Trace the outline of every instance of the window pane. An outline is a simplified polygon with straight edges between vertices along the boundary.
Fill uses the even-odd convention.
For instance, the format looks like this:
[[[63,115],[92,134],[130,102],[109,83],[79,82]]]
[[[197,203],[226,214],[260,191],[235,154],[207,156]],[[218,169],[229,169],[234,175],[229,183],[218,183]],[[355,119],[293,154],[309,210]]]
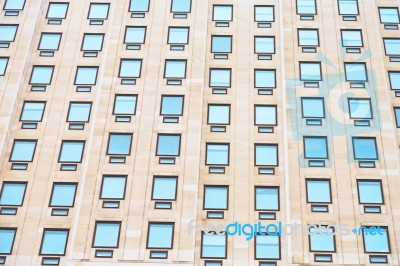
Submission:
[[[229,145],[227,144],[206,144],[206,151],[207,149],[206,158],[206,165],[228,165],[229,159]]]
[[[130,6],[129,11],[132,12],[148,12],[149,8],[150,1],[148,0],[131,0],[130,2]]]
[[[93,245],[93,247],[105,247],[114,248],[118,247],[120,228],[121,225],[120,222],[97,222],[96,224],[94,240]]]
[[[136,43],[141,44],[145,42],[146,28],[147,27],[126,27],[125,38],[125,43]]]
[[[61,38],[61,33],[42,33],[38,50],[58,50]]]
[[[173,244],[172,242],[173,238],[173,234],[174,226],[172,223],[167,223],[163,224],[159,223],[149,223],[149,230],[148,235],[147,248],[172,248]]]
[[[168,44],[187,44],[188,42],[188,40],[189,28],[179,27],[171,27],[169,28],[168,39]]]
[[[185,78],[186,72],[186,61],[180,60],[166,60],[165,67],[165,75],[164,73],[165,78]]]
[[[366,65],[363,63],[345,63],[346,79],[346,81],[367,81]]]
[[[63,141],[60,153],[59,162],[65,162],[80,163],[82,159],[83,150],[84,146],[84,142],[82,141]]]
[[[394,110],[395,112],[396,124],[399,129],[400,125],[400,108],[395,108]]]
[[[230,106],[228,105],[209,105],[208,108],[208,124],[221,124],[228,125],[230,122]]]
[[[18,25],[11,25],[1,24],[0,27],[0,41],[5,42],[13,42],[15,38],[16,33],[18,28]]]
[[[66,16],[68,7],[68,3],[50,3],[49,6],[47,14],[47,18],[54,19],[64,19]]]
[[[391,23],[398,24],[400,23],[399,18],[399,13],[398,8],[379,8],[380,19],[381,23]]]
[[[276,86],[276,82],[275,77],[276,73],[275,70],[256,69],[255,72],[255,87],[258,88],[275,88]]]
[[[110,155],[129,155],[130,153],[132,137],[132,134],[115,134],[111,133],[109,137],[108,149],[107,154]]]
[[[175,200],[176,196],[177,177],[154,177],[153,185],[152,198],[154,200]]]
[[[358,180],[357,183],[358,184],[359,200],[360,204],[381,204],[383,203],[383,199],[381,183],[380,181],[376,181]]]
[[[297,0],[297,13],[300,14],[316,14],[316,5],[315,0]]]
[[[305,157],[306,159],[319,158],[324,159],[328,158],[327,149],[327,141],[326,137],[304,137]]]
[[[228,209],[228,187],[224,186],[205,186],[204,205],[204,209],[219,209],[224,210]]]
[[[11,161],[31,162],[33,159],[36,146],[36,141],[24,140],[15,140],[14,142],[10,160]]]
[[[270,36],[256,36],[255,39],[255,53],[264,53],[271,54],[275,53],[275,38]]]
[[[356,159],[378,159],[378,157],[376,147],[376,142],[375,138],[357,138],[353,137],[354,157]]]
[[[274,7],[272,6],[255,6],[255,21],[258,22],[273,22],[274,20]]]
[[[256,210],[279,210],[279,189],[275,187],[256,187],[255,191],[256,195]]]
[[[90,19],[107,19],[108,15],[109,8],[109,4],[95,3],[91,3],[88,17]]]
[[[312,29],[299,29],[298,31],[299,41],[299,45],[302,46],[317,46],[319,45],[318,30]]]
[[[33,66],[32,73],[30,81],[30,84],[40,84],[49,85],[51,82],[52,77],[54,68],[53,66]]]
[[[161,115],[182,115],[183,113],[183,100],[184,100],[183,96],[162,96],[161,111]]]
[[[232,21],[233,6],[229,5],[213,5],[213,21]]]
[[[342,15],[357,15],[358,13],[358,5],[357,0],[339,0],[339,14]]]
[[[4,10],[23,10],[24,4],[25,4],[25,0],[6,0],[4,7]]]
[[[389,72],[390,84],[392,90],[400,90],[400,72]]]
[[[324,99],[322,98],[303,98],[301,99],[302,103],[302,114],[303,118],[323,118],[325,117],[324,108]]]
[[[275,125],[277,124],[276,117],[276,106],[255,106],[255,125]]]
[[[125,194],[126,180],[126,176],[103,176],[103,180],[100,199],[124,199]]]
[[[307,202],[310,203],[330,203],[331,201],[330,183],[329,180],[306,180],[307,190]]]
[[[76,190],[77,185],[75,184],[61,183],[56,183],[53,185],[52,198],[51,196],[50,206],[55,207],[71,207],[74,205],[74,201]]]
[[[82,51],[101,51],[102,49],[104,35],[102,34],[84,34],[82,47]]]
[[[210,87],[230,87],[231,71],[231,69],[211,69],[210,72]]]
[[[372,119],[371,108],[371,103],[369,99],[349,99],[350,118]]]
[[[232,36],[212,36],[211,52],[216,53],[229,53],[231,52],[231,48]]]
[[[369,229],[374,231],[374,234],[372,234],[367,230],[363,230],[365,252],[374,253],[389,253],[389,248],[388,229],[381,226],[379,230],[376,226],[377,230]]]
[[[362,36],[361,30],[343,30],[341,31],[342,39],[342,43],[343,47],[363,47]]]
[[[320,227],[317,230],[313,227],[310,228],[310,233],[309,237],[310,241],[310,251],[317,251],[334,252],[335,250],[335,242],[333,234],[334,233],[332,228]]]
[[[68,116],[67,119],[68,122],[88,122],[89,120],[90,113],[91,107],[91,103],[80,103],[76,102],[74,103],[70,103]]]
[[[23,202],[24,196],[26,189],[26,183],[22,183],[4,182],[2,188],[0,196],[0,205],[4,206],[21,206]]]
[[[45,106],[45,102],[24,102],[22,113],[20,119],[20,121],[41,121],[42,119]]]
[[[8,63],[9,59],[8,57],[0,57],[0,76],[6,75],[5,74]]]
[[[256,166],[277,166],[278,164],[278,146],[276,145],[266,145],[256,144],[255,146],[256,152],[255,157],[256,155]]]
[[[134,115],[135,113],[136,108],[137,96],[135,95],[116,95],[114,106],[114,114],[119,115],[119,114]]]
[[[384,39],[384,41],[385,51],[386,55],[400,55],[400,39]]]
[[[1,228],[0,231],[0,254],[11,254],[13,243],[15,238],[16,230],[17,229],[5,228]]]
[[[220,235],[213,233],[215,234],[207,234],[203,233],[202,244],[201,252],[202,251],[201,257],[206,258],[225,258],[226,256],[226,234],[220,234]]]
[[[121,59],[120,66],[119,78],[139,78],[141,73],[141,70],[142,60],[136,59]]]
[[[96,67],[78,67],[75,79],[75,85],[94,85],[96,84],[96,80],[98,68]]]
[[[189,13],[191,9],[191,0],[170,0],[172,1],[171,6],[171,12],[176,12],[181,13],[179,12],[185,13]]]
[[[68,230],[53,230],[45,229],[44,231],[41,248],[40,254],[45,255],[64,255],[65,253],[68,235]]]
[[[256,235],[256,259],[280,259],[280,243],[279,236],[269,235]]]
[[[320,63],[308,62],[301,62],[300,65],[300,72],[301,80],[303,81],[307,81],[309,80],[314,81],[318,81],[322,80],[321,75],[321,67]]]
[[[164,155],[169,156],[179,156],[180,148],[180,135],[158,135],[157,151],[157,155],[160,156]]]

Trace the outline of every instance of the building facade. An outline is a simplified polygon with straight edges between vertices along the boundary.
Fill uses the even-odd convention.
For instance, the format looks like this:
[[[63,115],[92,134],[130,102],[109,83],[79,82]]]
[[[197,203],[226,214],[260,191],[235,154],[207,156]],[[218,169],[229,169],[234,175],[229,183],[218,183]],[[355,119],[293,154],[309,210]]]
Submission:
[[[400,264],[400,152],[400,41],[398,0],[286,0],[209,0],[118,0],[75,1],[61,0],[0,0],[0,180],[0,265],[199,265],[204,266],[249,265],[339,265]]]

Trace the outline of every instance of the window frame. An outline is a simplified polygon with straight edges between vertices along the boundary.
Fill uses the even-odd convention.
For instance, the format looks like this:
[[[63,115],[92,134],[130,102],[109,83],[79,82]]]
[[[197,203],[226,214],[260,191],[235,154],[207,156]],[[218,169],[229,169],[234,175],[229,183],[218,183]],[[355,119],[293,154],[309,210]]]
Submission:
[[[310,97],[306,96],[308,97],[302,97],[300,98],[301,104],[301,108],[302,118],[305,119],[310,119],[308,118],[314,119],[312,118],[319,119],[324,119],[326,118],[325,105],[325,98],[323,97]],[[304,107],[303,100],[311,100],[309,99],[314,100],[322,100],[322,105],[323,111],[322,109],[323,114],[320,118],[320,116],[305,116],[304,113]]]
[[[379,205],[385,205],[385,200],[383,188],[382,180],[378,179],[356,179],[358,196],[358,202],[360,205],[363,204],[370,205],[368,204]],[[359,184],[363,182],[378,182],[380,185],[380,192],[381,194],[382,202],[378,203],[362,202],[361,201],[361,196]]]
[[[3,7],[3,10],[8,11],[23,11],[26,3],[26,0],[23,0],[23,4],[21,9],[10,9],[8,8],[6,9],[7,2],[11,0],[5,0]],[[12,0],[11,1],[12,3]]]
[[[35,156],[37,145],[38,140],[36,139],[15,139],[14,138],[13,143],[9,158],[9,162],[21,162],[26,163],[33,162]],[[27,160],[15,160],[11,159],[13,154],[16,142],[34,142],[34,148],[32,154],[31,160],[25,161]]]
[[[318,14],[318,9],[317,2],[316,0],[312,0],[314,1],[314,5],[315,13],[301,13],[299,12],[299,8],[298,1],[300,0],[296,0],[296,14],[299,15],[312,15],[314,16]],[[303,1],[305,0],[301,0],[299,1]]]
[[[331,204],[333,203],[332,198],[332,190],[331,179],[327,178],[307,178],[305,179],[306,195],[306,200],[307,204]],[[329,190],[329,201],[309,201],[309,192],[308,183],[309,181],[313,182],[314,181],[319,181],[328,182]]]
[[[340,29],[341,43],[342,47],[351,48],[363,48],[364,46],[364,42],[363,33],[362,29],[351,29],[347,28],[345,29]],[[344,32],[354,32],[356,31],[360,33],[360,37],[359,41],[361,42],[361,45],[345,45],[344,43],[345,39],[343,35]]]
[[[233,35],[225,35],[217,34],[215,35],[211,35],[211,40],[210,53],[215,54],[231,54],[233,49]],[[214,45],[214,38],[221,38],[219,37],[228,38],[229,36],[230,40],[229,51],[228,51],[218,52],[220,51],[215,52],[213,51]]]
[[[133,137],[133,133],[117,132],[109,132],[108,136],[107,147],[106,156],[130,156],[132,152]],[[130,136],[129,153],[125,154],[115,153],[110,153],[109,151],[111,140],[111,135]]]
[[[20,24],[10,24],[0,23],[0,27],[3,26],[11,26],[16,27],[15,30],[14,36],[12,40],[4,40],[0,39],[0,43],[10,43],[15,42],[16,37],[18,33],[19,25]]]
[[[329,227],[333,232],[331,235],[327,234],[324,236],[331,236],[333,240],[333,250],[313,250],[312,247],[311,240],[311,236],[316,235],[325,235],[323,234],[311,234],[309,231],[308,238],[309,248],[309,252],[322,253],[326,252],[329,253],[335,253],[337,252],[336,241],[336,237],[335,228],[333,227]],[[322,224],[318,225],[318,230],[322,230],[320,228],[322,227],[328,229],[328,226],[330,225],[320,225]],[[311,228],[307,229],[310,230]],[[312,228],[314,228],[313,226]]]
[[[146,0],[147,2],[147,10],[131,10],[132,5],[132,1],[136,1],[134,0],[130,0],[129,3],[129,5],[128,12],[133,13],[145,13],[149,12],[150,4],[151,1],[150,0]]]
[[[57,163],[61,163],[61,164],[65,163],[69,164],[69,163],[73,164],[82,163],[84,153],[85,149],[86,141],[84,140],[62,140],[60,148],[60,150],[58,158]],[[68,143],[69,142],[73,142],[71,143],[78,142],[83,143],[82,150],[81,154],[80,161],[76,162],[77,161],[60,161],[62,155],[62,151],[64,147],[64,143]]]
[[[280,187],[278,186],[269,186],[261,185],[258,185],[254,186],[254,211],[262,211],[260,212],[267,211],[278,212],[281,210],[280,206],[281,208],[280,197],[281,199]],[[275,189],[277,192],[277,209],[271,209],[257,208],[257,189]]]
[[[351,141],[352,139],[352,146],[353,156],[354,160],[379,160],[378,145],[376,139],[376,137],[358,137],[352,136]],[[375,152],[375,158],[357,158],[356,155],[356,150],[354,140],[357,139],[372,139],[374,140]]]
[[[385,53],[385,55],[388,56],[400,56],[400,50],[399,52],[394,54],[392,53],[387,53],[386,44],[386,40],[394,40],[398,41],[398,45],[400,48],[400,38],[393,37],[389,37],[385,38],[384,36],[383,40],[384,48],[383,46]]]
[[[175,237],[175,222],[161,222],[149,221],[148,224],[147,230],[146,245],[146,249],[155,249],[160,250],[158,249],[168,250],[172,250],[173,248],[174,241]],[[171,238],[171,242],[170,247],[150,247],[149,244],[150,231],[151,225],[171,225],[172,227]]]
[[[76,182],[53,182],[48,207],[53,207],[57,208],[61,207],[70,208],[74,208],[75,204],[76,196],[78,188],[78,183]],[[75,185],[75,190],[73,198],[72,205],[71,206],[65,205],[54,205],[54,206],[51,204],[54,193],[54,189],[56,185]]]
[[[363,250],[365,254],[391,254],[391,250],[390,239],[389,229],[388,226],[380,226],[379,224],[380,228],[381,228],[385,229],[387,238],[388,252],[376,252],[366,251],[366,244],[365,240],[364,229],[362,229],[363,245]],[[379,225],[361,225],[362,227],[369,228],[374,226],[376,227]]]
[[[391,91],[392,90],[396,91],[400,90],[400,71],[393,70],[395,71],[388,71],[389,83]],[[398,89],[394,88],[393,87],[393,83],[391,75],[392,73],[399,76],[399,87]]]
[[[59,32],[41,32],[40,40],[39,41],[37,50],[42,51],[59,51],[59,50],[61,43],[63,33]],[[40,48],[42,40],[43,40],[43,35],[57,35],[59,36],[59,40],[58,45],[56,49],[42,49]]]
[[[368,74],[367,66],[365,62],[344,62],[344,66],[345,80],[347,82],[367,82],[369,81]],[[346,67],[350,65],[363,65],[364,67],[365,80],[361,80],[351,79],[348,78],[349,75]]]
[[[219,103],[208,103],[207,106],[207,125],[230,125],[231,123],[231,104]],[[228,122],[226,123],[210,123],[210,107],[213,106],[221,106],[228,107]]]
[[[348,102],[349,114],[350,119],[369,119],[371,120],[375,117],[373,117],[372,100],[371,98],[348,98],[347,101]],[[353,117],[352,114],[351,110],[351,106],[350,102],[353,101],[359,101],[357,100],[368,101],[369,103],[369,107],[371,116],[368,118]]]
[[[225,211],[229,210],[229,185],[210,185],[204,184],[203,189],[203,199],[202,206],[203,210],[207,210],[205,211],[212,210],[218,210],[222,211],[227,210]],[[225,188],[226,190],[226,208],[206,208],[205,204],[206,202],[206,189],[208,188]]]
[[[297,43],[299,47],[318,47],[320,46],[319,29],[320,28],[297,28],[297,35],[298,41]],[[316,31],[317,33],[317,45],[305,45],[301,44],[300,31]]]
[[[271,104],[255,104],[254,107],[254,125],[257,126],[277,126],[278,124],[278,114],[277,105]],[[257,124],[257,107],[274,107],[275,111],[275,124]]]
[[[165,59],[164,62],[164,71],[163,78],[166,79],[177,79],[181,80],[186,79],[187,73],[188,64],[187,61],[189,60],[185,59]],[[166,76],[167,70],[167,66],[169,61],[178,62],[185,62],[185,68],[183,77],[168,77]]]
[[[19,122],[41,122],[43,121],[44,113],[45,113],[46,107],[47,102],[45,101],[24,101],[23,104],[19,118]],[[43,103],[44,105],[42,110],[42,114],[40,120],[22,120],[22,117],[24,113],[26,103]]]
[[[184,109],[185,105],[185,95],[169,94],[162,94],[161,97],[160,108],[159,115],[162,116],[183,116]],[[180,97],[182,98],[181,113],[179,114],[164,114],[162,113],[163,109],[163,99],[170,97]]]
[[[126,195],[126,191],[128,179],[128,176],[126,175],[107,174],[103,174],[102,177],[100,190],[99,197],[100,200],[125,200]],[[104,181],[106,177],[113,178],[124,178],[125,180],[123,195],[123,197],[121,198],[115,198],[103,197],[102,195],[104,187]]]
[[[231,88],[232,82],[232,68],[210,68],[209,71],[209,84],[208,84],[210,88]],[[219,71],[217,70],[229,71],[229,85],[227,86],[212,86],[212,71],[214,70]]]
[[[89,32],[91,33],[84,33],[83,36],[81,45],[80,50],[80,51],[87,52],[101,52],[103,49],[105,34],[103,33],[95,33]],[[85,44],[85,40],[86,36],[102,36],[102,40],[101,43],[100,48],[99,50],[89,49],[84,49]]]
[[[48,7],[46,13],[46,19],[65,19],[67,16],[69,8],[69,2],[49,2]],[[58,5],[62,4],[67,5],[67,6],[64,17],[51,17],[47,16],[49,15],[50,6],[53,5],[51,4]]]
[[[225,4],[213,4],[212,7],[212,21],[223,22],[229,22],[233,21],[233,5]],[[214,19],[215,9],[216,6],[231,7],[231,20],[216,20]]]
[[[136,115],[137,108],[138,94],[115,94],[114,97],[113,108],[112,115],[129,115],[131,116]],[[117,97],[120,96],[124,97],[125,96],[134,97],[136,98],[134,106],[134,110],[132,114],[126,113],[115,113],[115,109],[117,101]]]
[[[399,128],[400,128],[400,113],[398,115],[396,111],[397,110],[399,110],[399,113],[400,111],[400,106],[395,106],[393,107],[395,116],[396,127]]]
[[[399,8],[395,6],[396,7],[383,6],[385,7],[378,7],[378,12],[379,16],[380,24],[400,24],[399,21],[400,23],[400,17]],[[396,23],[392,22],[384,22],[383,23],[381,14],[380,10],[383,9],[396,9],[397,13],[397,17],[399,22]]]
[[[69,104],[66,120],[66,122],[71,123],[88,123],[90,121],[92,105],[92,102],[83,101],[70,101]],[[86,121],[70,121],[69,118],[72,104],[88,104],[90,105],[89,110],[88,117]]]
[[[164,157],[180,157],[181,151],[182,138],[182,134],[174,133],[158,133],[157,136],[156,153],[155,155],[157,156]],[[178,153],[177,155],[172,155],[158,154],[159,142],[160,135],[161,136],[179,136]]]
[[[276,36],[270,35],[255,35],[254,38],[254,54],[276,54]],[[258,52],[256,51],[257,45],[255,44],[257,44],[256,40],[257,38],[264,39],[273,39],[273,52]]]
[[[171,0],[170,9],[170,13],[177,14],[175,13],[180,14],[187,14],[191,13],[192,9],[192,0],[189,0],[189,11],[173,11],[173,1],[175,0]]]
[[[105,221],[101,220],[96,220],[95,223],[94,229],[93,238],[91,246],[93,248],[107,248],[118,249],[119,247],[121,235],[121,231],[122,221],[118,221],[108,220]],[[119,227],[117,240],[116,246],[95,246],[95,242],[97,234],[97,225],[99,224],[119,224],[118,229]]]
[[[11,252],[5,253],[0,253],[0,255],[11,255],[12,253],[16,238],[16,236],[18,228],[16,227],[2,227],[4,226],[0,227],[0,230],[13,230],[14,232],[13,241],[11,242],[10,251]]]
[[[281,241],[281,236],[279,235],[269,235],[268,232],[262,232],[265,234],[263,235],[258,234],[254,235],[254,259],[257,260],[281,260],[282,256]],[[257,257],[257,236],[268,236],[277,237],[278,239],[278,246],[279,254],[278,258],[274,258],[270,257],[269,258],[263,257],[264,258]],[[259,265],[262,266],[261,262]]]
[[[146,40],[147,32],[147,26],[143,26],[135,25],[134,26],[130,25],[126,25],[125,27],[124,36],[124,44],[144,44]],[[126,41],[127,33],[129,28],[144,28],[144,31],[143,42],[128,42]]]
[[[1,56],[0,59],[5,59],[6,61],[6,63],[5,63],[3,72],[0,72],[0,77],[3,76],[5,76],[9,62],[9,60],[10,58],[5,56]]]
[[[276,143],[254,143],[254,166],[257,167],[278,167],[279,165],[279,145]],[[257,164],[257,146],[272,146],[276,147],[276,164],[274,165]]]
[[[360,11],[359,7],[358,0],[354,0],[354,1],[356,4],[357,9],[357,13],[356,14],[350,13],[342,13],[340,7],[340,2],[343,1],[350,1],[348,0],[337,0],[338,8],[338,13],[339,15],[348,16],[356,16],[360,15]]]
[[[90,20],[107,20],[110,12],[110,3],[102,2],[90,2],[89,7],[87,14],[87,19]],[[104,18],[94,18],[90,17],[91,9],[92,5],[106,5],[108,6],[107,11],[106,17]],[[104,38],[103,39],[104,41]]]
[[[318,159],[329,160],[329,152],[328,137],[326,136],[313,136],[307,135],[309,136],[303,136],[303,143],[304,159],[309,160]],[[307,138],[310,138],[325,139],[325,145],[326,153],[326,157],[309,157],[305,154],[307,154],[306,149],[306,143],[305,139]]]
[[[39,255],[42,256],[49,256],[47,255],[54,256],[65,256],[66,254],[68,243],[69,236],[70,230],[71,229],[61,228],[44,228],[43,230],[42,239],[41,237],[41,242],[39,250]],[[65,243],[64,250],[63,254],[48,254],[42,253],[42,250],[45,236],[47,231],[66,231],[67,233],[67,235]]]
[[[169,26],[168,29],[167,40],[167,44],[178,45],[185,45],[189,44],[190,28],[191,27],[183,26]],[[187,31],[186,42],[182,43],[174,42],[170,42],[169,37],[170,39],[171,29],[186,29]]]
[[[53,83],[52,82],[54,75],[55,69],[55,65],[33,65],[32,68],[28,84],[31,85],[37,86],[38,85],[44,85],[49,86]],[[34,77],[35,69],[36,68],[49,68],[53,69],[51,71],[50,80],[46,83],[32,83],[32,78]]]
[[[74,81],[73,85],[80,86],[96,86],[97,84],[99,72],[99,66],[86,66],[78,65],[76,68],[75,74]],[[95,68],[96,70],[95,82],[90,84],[79,83],[78,85],[77,81],[79,71],[79,69],[92,69],[90,68]]]
[[[230,143],[226,142],[206,142],[205,157],[205,165],[208,166],[229,166],[230,164]],[[208,153],[208,145],[213,145],[226,146],[227,144],[228,150],[227,149],[228,154],[227,163],[225,164],[209,164],[207,163]]]
[[[154,175],[153,178],[152,183],[151,200],[158,201],[175,201],[177,200],[178,186],[178,176],[159,175]],[[173,199],[160,199],[154,198],[154,194],[156,179],[160,178],[158,179],[167,178],[171,178],[175,179],[175,194]]]
[[[118,78],[125,79],[137,79],[141,78],[143,63],[143,59],[139,58],[120,58],[118,74]],[[121,73],[123,69],[122,66],[123,66],[123,62],[130,62],[128,61],[135,62],[140,62],[139,72],[137,76],[136,75],[130,76],[122,76]]]
[[[316,82],[323,81],[323,79],[322,66],[321,61],[299,61],[299,67],[300,81],[307,82]],[[302,69],[301,65],[303,64],[318,64],[319,66],[319,79],[303,79],[302,74]]]
[[[6,204],[1,204],[1,202],[0,201],[0,206],[7,206],[22,207],[24,202],[27,188],[28,184],[28,182],[24,181],[6,181],[4,180],[1,186],[0,191],[0,199],[2,199],[2,197],[4,190],[4,185],[9,184],[18,184],[25,185],[24,192],[21,199],[21,204],[15,205],[17,204],[12,205]]]
[[[204,231],[201,231],[201,239],[200,254],[200,258],[203,259],[225,259],[227,258],[228,248],[228,237],[226,232],[223,232],[223,234],[217,234],[215,231],[211,234],[211,232],[210,231],[208,235],[223,235],[225,236],[225,244],[224,248],[225,250],[224,257],[207,257],[203,256],[204,237],[204,235],[206,235]]]
[[[254,22],[269,23],[275,22],[275,6],[273,5],[254,5],[254,14],[253,12],[254,18]],[[257,7],[263,7],[272,8],[272,19],[271,21],[267,20],[257,20],[256,17],[256,11]]]
[[[277,82],[276,69],[269,68],[263,69],[265,68],[255,68],[254,71],[254,88],[273,88],[271,89],[277,88]],[[274,76],[274,83],[273,87],[267,86],[257,86],[257,72],[272,72]]]

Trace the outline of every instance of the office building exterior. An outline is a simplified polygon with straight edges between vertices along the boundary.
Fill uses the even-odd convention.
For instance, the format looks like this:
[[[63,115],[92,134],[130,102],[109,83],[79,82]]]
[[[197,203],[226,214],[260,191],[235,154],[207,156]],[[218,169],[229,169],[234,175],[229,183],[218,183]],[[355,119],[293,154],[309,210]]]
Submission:
[[[399,265],[400,235],[400,55],[399,0],[355,0],[203,0],[92,0],[0,0],[0,187],[0,265],[199,265],[203,266],[252,265],[365,265],[374,264]],[[268,224],[269,234],[254,227]]]

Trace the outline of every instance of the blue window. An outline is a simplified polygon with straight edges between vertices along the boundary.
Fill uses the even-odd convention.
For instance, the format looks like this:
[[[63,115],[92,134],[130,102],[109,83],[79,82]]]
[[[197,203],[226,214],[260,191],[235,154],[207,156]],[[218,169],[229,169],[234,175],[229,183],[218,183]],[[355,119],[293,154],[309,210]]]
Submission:
[[[227,237],[226,233],[221,233],[219,234],[210,232],[206,234],[204,231],[202,234],[202,238],[201,257],[204,258],[226,258],[227,254]]]
[[[125,36],[124,43],[131,44],[141,44],[145,43],[146,29],[148,29],[144,26],[127,26],[125,32]]]
[[[66,248],[67,244],[68,234],[69,236],[69,230],[65,229],[44,229],[40,252],[40,255],[65,255]]]
[[[149,10],[150,0],[131,0],[130,2],[130,6],[129,11],[132,12],[148,12]]]
[[[383,201],[382,188],[382,184],[380,180],[357,180],[358,189],[359,197],[359,203],[362,204],[383,204],[384,200]]]
[[[275,88],[276,86],[276,71],[271,69],[255,69],[254,73],[255,77],[255,88]]]
[[[62,143],[59,158],[59,162],[62,163],[80,163],[82,160],[83,153],[85,142],[83,141],[62,141]]]
[[[51,82],[54,69],[54,66],[33,66],[32,72],[29,84],[49,85]]]
[[[22,111],[20,118],[20,121],[41,122],[42,120],[46,102],[29,102],[25,101],[23,106]]]
[[[258,54],[271,54],[275,53],[275,37],[273,36],[255,36],[255,53]]]
[[[84,34],[83,39],[81,50],[84,51],[101,51],[102,49],[103,44],[104,34]]]
[[[186,76],[186,65],[187,61],[185,60],[166,60],[165,63],[164,78],[173,78],[184,79]]]
[[[232,21],[233,7],[232,5],[213,5],[213,21]]]
[[[322,98],[301,98],[302,108],[302,114],[303,118],[323,118],[325,117],[324,106],[324,99]]]
[[[385,38],[383,39],[384,41],[385,51],[386,55],[393,55],[397,56],[400,55],[400,39],[398,38]]]
[[[342,46],[345,47],[361,47],[363,46],[362,31],[360,30],[341,30],[342,42]]]
[[[102,222],[98,221],[95,226],[95,231],[94,236],[93,247],[100,248],[117,248],[119,243],[119,238],[120,232],[121,222],[111,222],[106,221]]]
[[[10,158],[10,161],[28,162],[32,162],[33,160],[37,142],[36,140],[14,140],[13,146]]]
[[[177,182],[177,177],[163,176],[155,176],[153,180],[152,200],[176,200]]]
[[[255,125],[277,125],[277,108],[276,106],[266,105],[255,105]]]
[[[396,122],[397,128],[400,128],[400,107],[396,107],[395,109],[394,107]]]
[[[99,67],[94,67],[78,66],[75,78],[75,82],[73,83],[76,85],[95,85],[96,83],[98,68]]]
[[[352,138],[354,154],[354,159],[359,159],[364,160],[362,159],[373,160],[377,160],[378,158],[376,143],[376,139],[374,138],[370,138],[364,137],[362,138],[358,137],[354,137]]]
[[[76,193],[77,185],[76,183],[54,183],[53,186],[50,202],[50,206],[53,207],[73,207]]]
[[[277,166],[278,164],[278,146],[275,144],[255,144],[255,165],[258,166]]]
[[[0,193],[0,206],[22,206],[26,189],[27,183],[25,182],[4,182]]]
[[[88,122],[89,120],[91,108],[91,103],[85,102],[71,102],[69,108],[68,116],[67,118],[67,122]]]
[[[139,78],[141,74],[142,59],[121,59],[120,64],[119,77],[122,78]]]
[[[231,85],[231,69],[210,69],[210,82],[209,86],[212,87],[230,87]]]
[[[319,227],[314,226],[309,228],[309,232],[310,250],[312,252],[335,252],[335,244],[334,229],[330,227],[323,226],[319,226]]]
[[[51,2],[49,5],[46,18],[53,19],[65,19],[67,12],[69,4],[67,3],[62,3]]]
[[[110,155],[129,155],[131,151],[132,138],[132,134],[120,133],[110,133],[109,137],[109,141],[107,150],[107,154]]]
[[[211,36],[212,40],[211,47],[211,52],[214,53],[231,53],[232,51],[232,36]]]
[[[330,180],[328,179],[306,179],[307,198],[307,202],[310,203],[331,203],[331,193]]]
[[[105,175],[103,178],[100,196],[101,199],[116,199],[120,200],[124,199],[125,195],[127,177],[125,176],[116,176]]]
[[[273,22],[274,20],[274,6],[255,6],[254,11],[255,21],[258,22]]]
[[[215,124],[228,125],[230,122],[230,105],[210,104],[208,106],[208,124]]]
[[[386,24],[386,23],[391,24],[398,24],[400,23],[399,18],[399,11],[397,7],[379,7],[380,22]]]
[[[369,99],[357,99],[352,98],[348,99],[350,114],[350,118],[355,119],[371,119],[372,117],[371,100]]]
[[[297,13],[300,14],[310,14],[312,15],[317,13],[315,0],[297,0]]]
[[[203,209],[227,210],[228,208],[228,200],[229,190],[228,186],[205,186],[204,189],[204,204]]]
[[[25,4],[25,0],[6,0],[4,6],[3,10],[23,10]]]
[[[229,165],[229,144],[217,143],[207,143],[206,146],[206,165]]]
[[[318,29],[298,29],[298,45],[301,46],[319,46],[319,34]]]
[[[380,226],[379,229],[376,225],[373,229],[373,226],[365,226],[368,230],[363,229],[364,249],[365,253],[390,253],[390,249],[388,233],[388,229],[389,228]]]
[[[165,134],[158,134],[157,149],[156,155],[159,156],[179,156],[180,152],[180,145],[181,135]]]
[[[358,5],[358,1],[356,0],[338,0],[339,10],[339,14],[342,15],[357,15],[359,14]]]
[[[183,108],[184,96],[174,95],[163,95],[161,101],[161,115],[166,115],[181,116],[183,113]]]
[[[279,187],[255,187],[255,200],[256,210],[259,211],[278,211],[280,207],[279,198]]]
[[[345,63],[345,71],[346,81],[357,81],[364,82],[368,80],[367,74],[366,65],[365,63]]]
[[[62,35],[61,33],[42,33],[41,36],[39,45],[38,49],[41,50],[50,50],[55,51],[59,49],[61,39]]]
[[[6,71],[9,59],[8,57],[0,57],[0,76],[4,76]]]
[[[187,44],[189,40],[189,27],[169,27],[168,38],[168,44]]]
[[[390,85],[392,90],[400,90],[400,72],[390,71],[389,73]]]
[[[303,81],[320,81],[322,80],[321,73],[321,63],[319,62],[300,62],[300,79]]]
[[[327,159],[328,157],[327,137],[304,137],[304,150],[305,148],[304,154],[306,159]]]
[[[114,105],[113,114],[118,115],[134,115],[136,111],[137,95],[116,95],[115,98]]]
[[[2,227],[4,228],[0,228],[0,254],[11,254],[17,229],[13,228],[6,228]]]
[[[148,232],[147,247],[149,249],[153,248],[158,249],[172,249],[173,247],[174,224],[175,223],[153,223],[149,222]]]
[[[0,42],[13,42],[15,39],[16,34],[18,29],[18,25],[0,24]]]
[[[271,259],[279,260],[280,258],[280,240],[279,236],[273,235],[269,235],[265,232],[264,235],[260,234],[256,235],[255,238],[255,247],[256,249],[255,254],[255,258],[258,259]],[[260,266],[262,265],[261,263]]]
[[[171,12],[176,13],[190,13],[191,9],[191,0],[171,0]]]
[[[107,3],[90,3],[89,13],[88,15],[88,19],[95,19],[104,20],[108,18],[109,6],[111,6]]]

